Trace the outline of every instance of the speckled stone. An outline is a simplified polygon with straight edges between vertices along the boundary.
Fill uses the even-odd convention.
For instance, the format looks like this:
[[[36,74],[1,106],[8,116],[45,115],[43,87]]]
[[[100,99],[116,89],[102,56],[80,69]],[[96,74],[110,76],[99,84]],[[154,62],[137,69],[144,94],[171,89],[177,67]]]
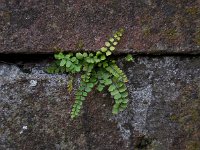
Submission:
[[[120,27],[125,28],[126,32],[124,37],[115,53],[125,53],[129,52],[134,53],[150,54],[177,53],[200,53],[200,5],[199,0],[121,0],[50,0],[46,1],[36,0],[23,1],[15,0],[0,0],[0,53],[55,53],[54,47],[58,47],[63,48],[64,51],[78,51],[82,50],[87,51],[95,51],[104,45],[104,43],[109,36]]]
[[[90,93],[85,103],[80,117],[75,120],[70,120],[70,113],[71,107],[74,101],[74,93],[79,83],[79,75],[74,76],[74,87],[70,94],[67,90],[69,76],[65,74],[61,75],[57,74],[53,75],[46,74],[43,70],[47,64],[46,62],[28,63],[18,66],[17,64],[5,63],[0,63],[0,149],[11,149],[34,150],[40,149],[93,150],[130,150],[134,149],[157,150],[196,150],[200,149],[199,139],[200,137],[200,120],[199,116],[200,108],[200,57],[180,57],[136,57],[135,62],[129,63],[125,62],[120,58],[118,62],[119,66],[124,70],[128,77],[129,81],[127,85],[128,86],[130,102],[128,108],[123,112],[114,116],[111,113],[113,101],[109,94],[106,90],[101,93],[94,90]]]

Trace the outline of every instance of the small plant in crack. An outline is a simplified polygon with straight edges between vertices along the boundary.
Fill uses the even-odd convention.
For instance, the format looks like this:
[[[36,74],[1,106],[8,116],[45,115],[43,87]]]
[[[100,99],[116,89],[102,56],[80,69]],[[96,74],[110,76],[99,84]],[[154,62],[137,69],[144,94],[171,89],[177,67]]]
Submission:
[[[75,94],[75,101],[72,108],[71,113],[71,118],[75,118],[79,115],[83,104],[89,92],[95,87],[101,92],[107,85],[108,90],[114,99],[114,105],[112,111],[113,114],[117,114],[118,112],[122,111],[127,107],[128,101],[128,93],[127,88],[125,83],[128,82],[127,76],[125,74],[117,65],[115,60],[110,57],[113,51],[114,51],[124,32],[124,29],[119,29],[116,33],[115,31],[112,38],[111,36],[107,42],[105,42],[105,46],[101,47],[97,52],[93,53],[82,52],[73,53],[69,53],[65,54],[61,52],[54,55],[56,60],[54,63],[47,68],[47,73],[72,73],[72,74],[80,72],[82,73],[81,77],[80,86]],[[126,58],[127,61],[132,61],[133,59],[130,53]]]

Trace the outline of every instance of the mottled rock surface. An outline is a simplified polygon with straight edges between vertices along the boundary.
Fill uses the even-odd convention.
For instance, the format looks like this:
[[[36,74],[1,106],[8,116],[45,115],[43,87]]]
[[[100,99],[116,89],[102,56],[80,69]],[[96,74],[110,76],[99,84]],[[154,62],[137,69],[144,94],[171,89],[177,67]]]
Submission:
[[[193,53],[200,53],[200,4],[199,0],[125,0],[50,0],[46,1],[36,0],[0,0],[0,53],[52,53],[56,50],[52,48],[57,47],[63,48],[66,51],[74,51],[82,49],[86,51],[94,51],[100,48],[111,34],[114,31],[121,27],[126,28],[125,36],[118,48],[119,53],[129,52],[136,53]]]
[[[31,63],[27,63],[17,66],[17,64],[5,63],[0,63],[0,149],[13,149],[32,150],[43,149],[90,150],[131,150],[135,149],[160,150],[199,150],[200,148],[200,86],[200,56],[194,57],[137,57],[134,63],[123,62],[120,58],[119,65],[128,74],[129,81],[128,85],[130,102],[127,109],[118,115],[114,116],[111,113],[113,101],[106,90],[100,93],[95,90],[89,94],[80,117],[75,120],[70,120],[70,110],[74,100],[73,94],[76,89],[79,82],[78,76],[74,77],[74,88],[70,94],[67,90],[67,86],[69,79],[69,75],[50,75],[43,72],[44,67],[48,64],[45,62]]]

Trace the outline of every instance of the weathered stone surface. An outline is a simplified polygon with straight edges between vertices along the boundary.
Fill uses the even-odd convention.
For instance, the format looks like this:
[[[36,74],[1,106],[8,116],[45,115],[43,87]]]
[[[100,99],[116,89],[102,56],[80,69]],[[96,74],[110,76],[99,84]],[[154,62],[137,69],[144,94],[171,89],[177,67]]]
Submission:
[[[97,150],[106,150],[110,149],[119,150],[141,149],[168,150],[196,150],[200,149],[199,139],[200,137],[200,75],[200,57],[156,57],[152,58],[146,57],[138,57],[135,62],[123,64],[120,60],[119,64],[127,74],[129,79],[128,87],[130,96],[130,102],[128,108],[123,112],[118,115],[114,116],[111,113],[113,101],[108,92],[99,93],[94,90],[87,99],[80,117],[74,121],[70,120],[70,110],[74,100],[73,94],[79,82],[76,77],[72,93],[67,92],[68,75],[50,75],[43,72],[43,68],[48,64],[42,62],[34,64],[30,63],[26,63],[17,67],[16,64],[10,64],[0,63],[0,149],[22,149],[26,150],[45,149],[55,149],[84,150],[88,149]]]
[[[120,0],[101,0],[97,1],[91,0],[50,0],[46,1],[36,0],[23,1],[19,0],[0,0],[0,53],[54,53],[54,47],[60,47],[67,51],[74,51],[79,50],[81,46],[86,51],[98,50],[115,29],[116,30],[121,27],[125,28],[126,32],[122,42],[118,47],[118,52],[122,53],[126,52],[139,53],[200,53],[200,21],[199,23],[200,16],[199,7],[200,5],[198,0]]]

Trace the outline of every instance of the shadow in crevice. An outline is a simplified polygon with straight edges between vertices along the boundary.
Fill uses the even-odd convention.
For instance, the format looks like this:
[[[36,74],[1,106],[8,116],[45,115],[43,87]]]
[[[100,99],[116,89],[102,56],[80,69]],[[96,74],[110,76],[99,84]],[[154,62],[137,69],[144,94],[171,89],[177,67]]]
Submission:
[[[16,54],[12,53],[14,54],[0,54],[0,62],[13,63],[28,63],[32,62],[33,63],[40,62],[46,60],[50,61],[54,60],[54,58],[53,54]],[[188,58],[199,57],[200,55],[200,54],[140,54],[134,55],[133,53],[134,57],[149,57],[154,58],[171,57],[179,57],[183,58],[190,57]],[[128,54],[113,54],[113,55],[109,57],[113,57],[116,58],[124,57]]]

